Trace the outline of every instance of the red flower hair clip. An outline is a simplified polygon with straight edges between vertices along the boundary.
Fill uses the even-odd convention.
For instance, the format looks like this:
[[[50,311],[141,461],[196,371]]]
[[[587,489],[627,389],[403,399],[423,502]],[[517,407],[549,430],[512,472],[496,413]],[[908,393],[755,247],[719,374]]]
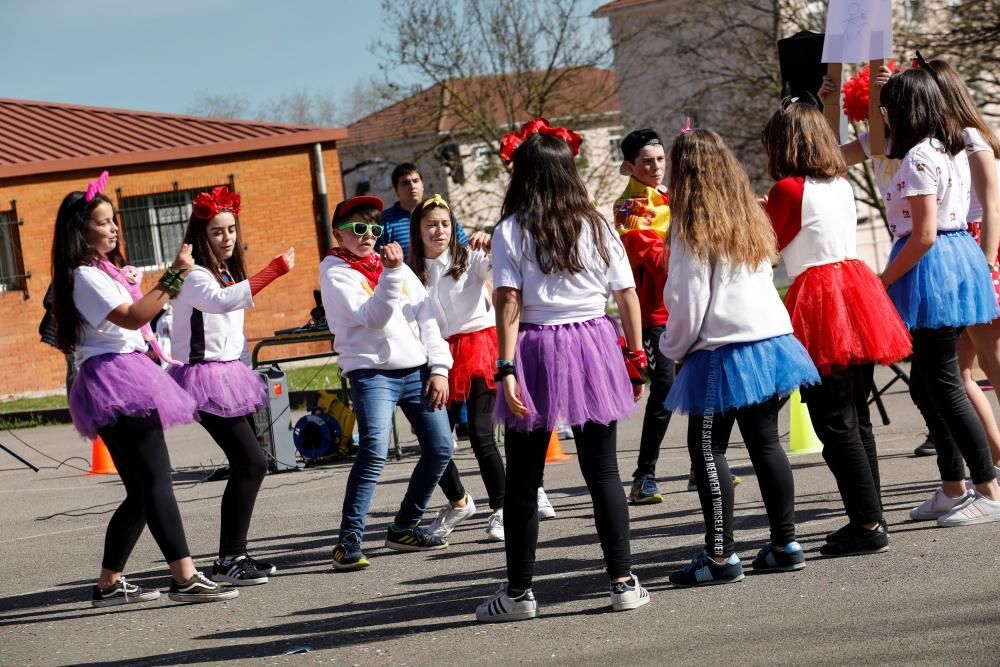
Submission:
[[[521,144],[535,134],[542,134],[556,136],[564,140],[569,146],[574,156],[578,155],[583,139],[580,135],[566,128],[551,126],[545,118],[536,118],[527,122],[518,130],[504,136],[501,140],[499,154],[506,163],[512,162],[514,153]]]
[[[238,193],[230,192],[227,186],[218,186],[210,192],[199,193],[193,200],[193,213],[195,217],[205,220],[210,220],[221,212],[230,211],[235,216],[239,215],[241,203],[241,198]]]

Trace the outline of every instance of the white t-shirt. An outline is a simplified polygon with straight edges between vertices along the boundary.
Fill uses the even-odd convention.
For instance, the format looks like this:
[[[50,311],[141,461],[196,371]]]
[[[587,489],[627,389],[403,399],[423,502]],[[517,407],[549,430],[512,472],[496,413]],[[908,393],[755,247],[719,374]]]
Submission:
[[[963,137],[965,144],[965,154],[970,157],[976,153],[986,151],[992,153],[992,148],[984,139],[982,135],[978,129],[970,127],[963,130]],[[970,180],[970,205],[967,220],[969,223],[982,221],[983,213],[983,207],[979,200],[975,188],[971,186],[971,177]],[[997,172],[998,182],[1000,182],[1000,160],[995,160]]]
[[[133,303],[131,297],[126,288],[99,268],[91,266],[80,266],[74,270],[74,283],[73,296],[74,304],[81,316],[82,326],[75,348],[75,362],[78,367],[89,358],[106,353],[127,353],[146,350],[146,344],[140,332],[119,327],[106,319],[108,314],[120,305]]]
[[[589,225],[582,222],[578,246],[585,269],[578,273],[560,272],[543,273],[537,263],[533,238],[524,234],[514,217],[510,216],[499,223],[493,234],[492,251],[494,288],[513,288],[522,291],[522,304],[521,321],[533,324],[561,324],[586,321],[605,315],[610,292],[635,287],[633,274],[623,246],[617,234],[607,224],[602,227],[604,242],[611,260],[609,265],[604,263],[593,240]]]
[[[875,166],[876,176],[880,192],[885,204],[890,230],[896,238],[907,237],[912,231],[912,213],[908,197],[924,195],[936,195],[937,207],[937,230],[942,231],[965,229],[969,203],[969,169],[967,155],[963,151],[956,156],[949,155],[938,140],[929,138],[917,143],[900,161],[890,160]],[[870,155],[870,145],[866,134],[858,138],[866,153]],[[893,172],[893,162],[898,162],[898,168]]]
[[[467,270],[457,279],[447,275],[451,265],[451,252],[446,251],[436,259],[425,259],[428,283],[427,290],[434,307],[442,336],[446,339],[457,334],[475,332],[495,326],[495,316],[491,299],[486,283],[490,279],[492,266],[489,256],[478,250],[469,250]]]

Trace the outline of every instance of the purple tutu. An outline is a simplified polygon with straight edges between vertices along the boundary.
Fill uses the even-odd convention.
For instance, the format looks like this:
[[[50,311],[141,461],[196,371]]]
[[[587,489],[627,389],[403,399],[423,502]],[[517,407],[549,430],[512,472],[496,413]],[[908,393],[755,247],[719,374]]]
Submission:
[[[163,430],[197,420],[197,410],[193,399],[141,351],[129,353],[108,353],[89,358],[81,366],[70,391],[69,407],[74,426],[85,437],[94,439],[99,429],[116,422],[119,416],[147,416],[157,410]]]
[[[527,432],[541,428],[552,431],[559,425],[580,426],[589,421],[605,425],[629,416],[636,408],[632,386],[626,370],[616,326],[607,316],[582,322],[554,325],[521,324],[516,343],[515,367],[520,396],[528,411],[526,419],[516,418],[509,410],[500,385],[493,419],[512,429]]]
[[[267,393],[264,380],[241,361],[207,361],[191,365],[173,366],[167,371],[171,376],[195,400],[198,410],[226,418],[244,416],[253,413],[267,401]]]

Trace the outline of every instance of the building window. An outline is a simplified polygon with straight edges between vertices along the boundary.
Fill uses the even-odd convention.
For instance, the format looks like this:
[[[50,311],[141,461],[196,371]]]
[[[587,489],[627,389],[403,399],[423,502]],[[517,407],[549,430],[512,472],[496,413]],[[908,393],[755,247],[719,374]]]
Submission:
[[[18,218],[15,201],[10,201],[10,210],[0,210],[0,291],[24,290],[27,299],[26,286],[26,281],[30,274],[25,271],[20,240],[20,231],[23,221]]]
[[[621,129],[616,131],[612,131],[609,135],[609,147],[613,162],[619,162],[624,159],[621,147],[621,142],[623,138]]]
[[[192,209],[192,199],[200,192],[209,191],[218,185],[184,189],[179,189],[175,182],[173,190],[140,194],[125,194],[121,190],[117,191],[121,224],[123,229],[128,262],[138,267],[152,269],[159,268],[172,261],[181,244]],[[227,186],[234,190],[231,178]]]

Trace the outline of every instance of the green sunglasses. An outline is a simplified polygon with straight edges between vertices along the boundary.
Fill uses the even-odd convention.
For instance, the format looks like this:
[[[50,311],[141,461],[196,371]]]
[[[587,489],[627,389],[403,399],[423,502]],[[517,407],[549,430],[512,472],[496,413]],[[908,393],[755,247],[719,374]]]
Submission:
[[[369,233],[376,238],[380,237],[383,231],[382,225],[376,223],[354,222],[349,222],[338,225],[338,229],[342,230],[350,228],[356,236],[363,237]]]

